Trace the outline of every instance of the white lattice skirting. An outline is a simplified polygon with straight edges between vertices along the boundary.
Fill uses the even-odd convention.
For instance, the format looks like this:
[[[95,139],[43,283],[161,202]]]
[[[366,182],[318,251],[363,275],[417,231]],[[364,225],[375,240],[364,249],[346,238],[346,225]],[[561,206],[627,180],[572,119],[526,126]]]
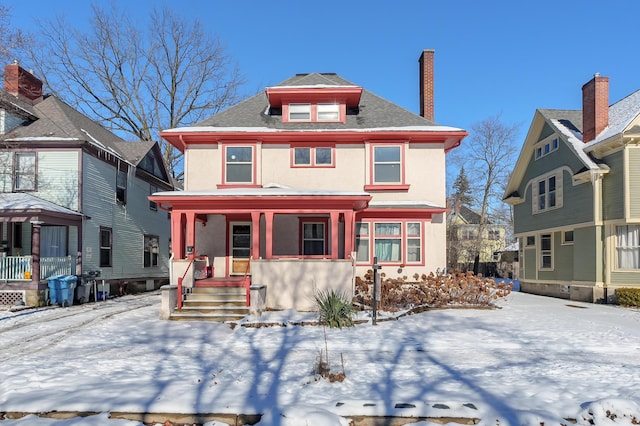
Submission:
[[[19,304],[26,303],[25,296],[25,292],[18,290],[0,290],[0,306],[6,305],[7,306],[13,306]]]

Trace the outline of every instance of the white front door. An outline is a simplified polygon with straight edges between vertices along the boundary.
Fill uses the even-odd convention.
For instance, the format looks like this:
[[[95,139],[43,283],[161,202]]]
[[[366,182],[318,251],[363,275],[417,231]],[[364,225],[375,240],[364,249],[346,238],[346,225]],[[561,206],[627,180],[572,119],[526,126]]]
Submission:
[[[229,232],[230,239],[229,244],[230,251],[231,275],[242,275],[249,271],[249,266],[251,251],[251,244],[252,240],[251,229],[251,222],[231,222]]]

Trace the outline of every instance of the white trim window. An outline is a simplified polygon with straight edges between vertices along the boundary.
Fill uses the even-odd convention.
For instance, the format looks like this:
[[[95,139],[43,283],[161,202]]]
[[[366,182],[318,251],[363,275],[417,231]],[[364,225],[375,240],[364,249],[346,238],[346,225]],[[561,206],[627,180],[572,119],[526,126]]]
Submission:
[[[572,230],[568,231],[564,231],[563,234],[563,245],[572,245],[574,242],[574,231]]]
[[[536,160],[545,156],[555,151],[559,148],[559,139],[557,138],[552,139],[552,140],[536,145],[535,150],[535,158]]]
[[[622,225],[620,226],[616,226],[616,244],[617,266],[618,269],[627,270],[635,270],[640,269],[640,225]]]
[[[17,191],[36,191],[36,152],[17,152],[15,155],[15,178],[14,189]]]
[[[540,234],[540,269],[553,269],[553,241],[552,234]]]
[[[340,104],[332,103],[318,103],[317,106],[317,121],[339,121],[340,117]]]
[[[533,214],[540,213],[559,208],[563,206],[562,187],[563,183],[562,178],[562,171],[558,171],[534,180],[532,190]]]

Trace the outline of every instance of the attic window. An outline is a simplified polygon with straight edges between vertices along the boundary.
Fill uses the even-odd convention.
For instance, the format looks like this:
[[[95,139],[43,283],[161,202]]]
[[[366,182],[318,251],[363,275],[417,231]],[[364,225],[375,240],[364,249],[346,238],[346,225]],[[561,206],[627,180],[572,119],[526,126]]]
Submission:
[[[535,147],[535,159],[541,158],[555,151],[559,148],[559,142],[558,138],[554,138],[553,140],[549,141],[539,144]]]
[[[346,104],[334,103],[291,103],[283,105],[283,122],[344,122],[346,118]]]
[[[289,104],[289,113],[288,115],[289,121],[311,121],[311,104]]]
[[[326,103],[322,104],[317,104],[317,121],[338,121],[340,117],[340,105],[333,103],[329,104]]]

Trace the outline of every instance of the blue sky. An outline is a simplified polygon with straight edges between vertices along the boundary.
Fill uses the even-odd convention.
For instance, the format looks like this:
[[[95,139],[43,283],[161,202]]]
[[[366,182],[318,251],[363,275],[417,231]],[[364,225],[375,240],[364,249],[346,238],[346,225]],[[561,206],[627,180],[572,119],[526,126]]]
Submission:
[[[435,119],[439,124],[469,129],[471,125],[499,113],[505,125],[521,124],[518,145],[523,141],[536,108],[579,109],[581,105],[581,87],[597,72],[610,78],[610,103],[640,89],[640,56],[632,50],[640,36],[635,19],[640,15],[640,3],[636,0],[612,0],[596,4],[582,0],[544,0],[534,1],[493,0],[399,0],[395,1],[325,0],[320,2],[285,0],[184,0],[178,1],[114,0],[120,7],[133,13],[142,25],[152,7],[166,5],[186,18],[199,18],[208,30],[219,37],[238,64],[247,81],[244,89],[248,95],[280,82],[297,73],[333,72],[415,113],[419,113],[418,59],[423,49],[435,49]],[[44,19],[61,13],[81,27],[87,24],[91,11],[91,2],[78,0],[0,0],[12,9],[12,26],[28,31],[37,30],[35,19]]]

